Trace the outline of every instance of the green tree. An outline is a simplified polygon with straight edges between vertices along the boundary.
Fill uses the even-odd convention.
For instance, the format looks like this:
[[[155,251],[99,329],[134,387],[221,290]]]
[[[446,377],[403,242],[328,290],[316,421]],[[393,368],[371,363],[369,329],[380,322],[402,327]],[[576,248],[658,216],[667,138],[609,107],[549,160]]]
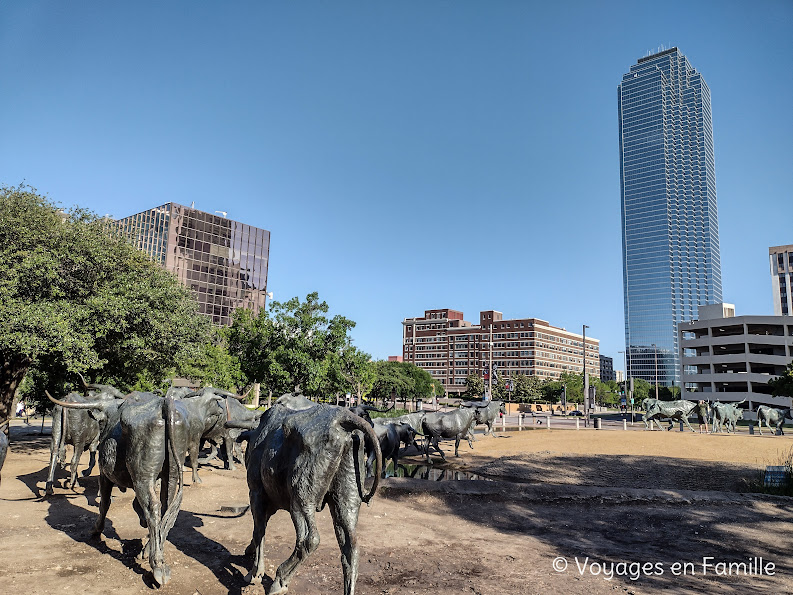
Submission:
[[[650,396],[651,396],[651,390],[653,399],[655,395],[653,385],[642,379],[638,378],[634,378],[634,392],[633,390],[634,402],[637,405],[641,405],[642,400]]]
[[[363,396],[371,391],[375,378],[375,368],[370,355],[358,349],[348,340],[347,344],[337,353],[329,354],[328,374],[327,375],[330,380],[328,393],[336,395],[350,393],[355,396],[358,402],[362,401]]]
[[[772,394],[777,397],[782,396],[793,397],[793,361],[791,361],[782,375],[769,381],[768,385],[772,390]]]
[[[0,188],[0,296],[0,419],[7,418],[15,391],[29,370],[36,369],[54,391],[63,392],[65,382],[76,380],[74,372],[82,372],[91,380],[117,384],[121,388],[132,386],[142,376],[149,376],[159,382],[174,368],[174,362],[188,359],[207,339],[210,327],[205,317],[197,315],[197,304],[175,278],[122,239],[110,235],[101,221],[89,212],[78,208],[64,211],[31,188],[21,186]],[[38,381],[30,392],[42,397],[43,387]]]
[[[543,398],[542,388],[542,382],[539,377],[532,375],[519,375],[514,378],[515,385],[515,389],[513,394],[516,401],[521,402],[533,402]]]
[[[239,359],[230,353],[228,347],[228,327],[212,328],[211,340],[200,345],[190,357],[177,362],[176,375],[189,378],[199,384],[206,386],[212,386],[231,391],[241,391],[249,382],[248,377],[243,373]]]
[[[280,394],[293,391],[298,385],[305,395],[311,397],[321,397],[322,389],[327,386],[330,365],[341,361],[331,355],[341,353],[349,343],[348,333],[355,326],[354,322],[340,315],[330,318],[326,316],[329,309],[327,303],[319,301],[318,293],[312,292],[302,302],[296,297],[286,302],[272,301],[268,310],[263,309],[255,316],[245,310],[236,310],[229,334],[229,348],[231,353],[239,358],[242,370],[252,381],[261,383],[272,393]]]
[[[480,375],[474,373],[467,375],[466,382],[466,388],[464,395],[470,398],[481,398],[484,393],[485,388],[484,381]]]
[[[399,362],[378,361],[374,363],[374,378],[370,395],[372,399],[380,400],[384,403],[388,402],[401,396],[405,399],[414,391],[414,382],[412,378],[407,375]]]

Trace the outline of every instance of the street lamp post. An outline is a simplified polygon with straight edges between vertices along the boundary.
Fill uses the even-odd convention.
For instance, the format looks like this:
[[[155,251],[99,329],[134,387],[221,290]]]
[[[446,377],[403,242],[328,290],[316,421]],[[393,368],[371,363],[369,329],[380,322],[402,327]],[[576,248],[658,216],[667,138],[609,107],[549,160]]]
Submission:
[[[489,360],[488,367],[489,365],[488,374],[488,401],[492,401],[492,387],[493,365],[493,325],[491,321],[489,332]]]
[[[588,427],[590,417],[589,396],[589,388],[588,375],[586,369],[586,330],[589,326],[584,324],[582,330],[583,340],[582,344],[583,364],[583,376],[584,394],[585,418],[585,427]]]

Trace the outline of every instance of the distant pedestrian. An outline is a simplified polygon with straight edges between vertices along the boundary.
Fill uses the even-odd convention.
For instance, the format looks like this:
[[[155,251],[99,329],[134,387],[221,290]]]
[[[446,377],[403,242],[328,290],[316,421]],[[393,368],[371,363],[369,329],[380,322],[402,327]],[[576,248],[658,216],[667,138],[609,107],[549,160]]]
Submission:
[[[696,410],[696,414],[698,419],[699,429],[700,433],[708,433],[707,418],[707,406],[704,400],[699,400]],[[704,432],[702,431],[704,426]]]
[[[23,401],[21,401],[21,400],[17,402],[15,416],[19,418],[23,417],[25,411],[25,407]]]

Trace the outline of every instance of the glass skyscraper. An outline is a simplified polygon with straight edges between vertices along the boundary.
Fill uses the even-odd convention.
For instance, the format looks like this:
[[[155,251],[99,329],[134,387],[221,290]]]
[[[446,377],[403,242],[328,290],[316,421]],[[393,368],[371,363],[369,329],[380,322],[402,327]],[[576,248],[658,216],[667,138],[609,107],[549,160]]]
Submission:
[[[217,325],[230,325],[232,312],[238,308],[247,308],[257,312],[265,306],[266,299],[270,235],[268,231],[175,203],[168,203],[108,224],[130,239],[135,247],[147,253],[150,258],[174,274],[180,282],[191,290],[199,304],[199,311]]]
[[[722,302],[722,293],[710,91],[701,75],[675,47],[640,59],[623,78],[618,88],[619,137],[623,248],[625,331],[629,376],[646,380],[668,386],[679,384],[680,375],[677,326],[680,322],[697,319],[697,306]]]

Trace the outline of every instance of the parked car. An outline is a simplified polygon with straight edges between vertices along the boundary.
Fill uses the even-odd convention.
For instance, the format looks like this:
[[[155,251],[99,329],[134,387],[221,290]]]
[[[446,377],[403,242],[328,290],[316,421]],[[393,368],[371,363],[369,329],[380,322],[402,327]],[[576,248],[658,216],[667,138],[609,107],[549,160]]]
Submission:
[[[567,412],[567,415],[570,416],[583,416],[583,412],[582,412],[579,410],[574,410]]]

